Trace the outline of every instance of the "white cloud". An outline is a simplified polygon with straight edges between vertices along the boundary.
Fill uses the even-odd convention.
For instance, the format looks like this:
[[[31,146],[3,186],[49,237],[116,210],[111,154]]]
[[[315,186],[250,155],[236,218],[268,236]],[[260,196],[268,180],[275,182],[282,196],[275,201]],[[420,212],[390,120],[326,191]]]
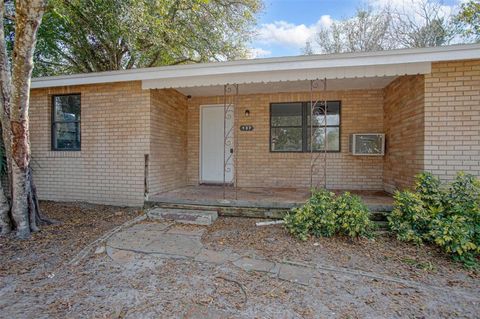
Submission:
[[[332,25],[333,21],[333,20],[330,15],[322,15],[320,19],[317,22],[317,29],[321,27],[330,27]]]
[[[316,23],[308,26],[304,24],[296,24],[283,21],[276,21],[272,23],[262,24],[257,31],[256,41],[260,43],[281,45],[296,48],[300,48],[304,46],[307,41],[311,41],[316,32],[322,27],[327,27],[331,25],[333,21],[329,15],[323,15]]]
[[[248,53],[247,54],[247,58],[252,59],[266,57],[270,56],[273,53],[269,50],[267,50],[260,48],[250,48]]]
[[[305,47],[306,42],[310,42],[315,49],[317,46],[314,40],[315,34],[322,28],[329,28],[335,20],[329,15],[323,15],[314,23],[309,25],[305,24],[297,24],[282,20],[260,25],[256,32],[257,34],[254,40],[254,44],[264,45],[269,49],[275,46],[279,46],[284,48],[300,50]],[[433,2],[438,1],[440,5],[442,0],[365,0],[365,5],[378,9],[388,7],[411,17],[420,22],[424,20],[418,13],[421,2]],[[455,0],[455,4],[450,5],[441,4],[439,16],[444,17],[456,11],[460,4],[468,0]],[[251,56],[255,57],[270,56],[272,52],[262,49],[251,49]],[[352,17],[355,10],[352,7]],[[345,17],[338,17],[341,19],[347,18]]]

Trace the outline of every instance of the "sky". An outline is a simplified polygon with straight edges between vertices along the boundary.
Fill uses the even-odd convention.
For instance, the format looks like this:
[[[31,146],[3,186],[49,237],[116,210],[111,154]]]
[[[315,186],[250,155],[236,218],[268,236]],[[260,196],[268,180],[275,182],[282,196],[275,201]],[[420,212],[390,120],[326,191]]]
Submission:
[[[251,45],[251,58],[298,55],[302,54],[302,49],[307,41],[311,41],[316,31],[322,26],[328,27],[335,20],[339,20],[353,16],[355,12],[356,8],[369,5],[374,7],[388,2],[391,5],[401,6],[410,5],[412,1],[421,1],[418,0],[325,0],[264,0],[264,10],[259,16],[259,23],[256,30],[256,35]],[[446,10],[451,10],[460,3],[461,0],[444,0],[442,3]]]

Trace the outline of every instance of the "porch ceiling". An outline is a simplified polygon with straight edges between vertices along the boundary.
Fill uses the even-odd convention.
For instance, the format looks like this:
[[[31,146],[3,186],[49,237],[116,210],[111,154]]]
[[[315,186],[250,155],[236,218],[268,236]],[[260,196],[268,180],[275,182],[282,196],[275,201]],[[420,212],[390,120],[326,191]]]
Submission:
[[[239,94],[256,94],[265,93],[269,94],[274,93],[303,92],[310,91],[310,80],[303,80],[301,81],[286,81],[276,82],[239,84]],[[327,90],[344,90],[367,89],[378,89],[383,88],[396,78],[395,76],[384,76],[382,77],[359,78],[339,79],[327,79]],[[212,85],[210,86],[202,86],[183,88],[177,88],[178,91],[185,95],[196,96],[214,96],[223,95],[224,91],[224,85]]]

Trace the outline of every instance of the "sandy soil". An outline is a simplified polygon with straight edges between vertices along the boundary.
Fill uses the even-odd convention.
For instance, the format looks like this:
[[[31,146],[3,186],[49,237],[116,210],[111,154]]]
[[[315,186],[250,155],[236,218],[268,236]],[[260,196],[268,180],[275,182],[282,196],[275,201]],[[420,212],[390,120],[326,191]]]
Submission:
[[[202,240],[206,247],[246,255],[253,255],[279,261],[292,261],[323,265],[331,270],[320,273],[309,287],[274,278],[265,273],[246,272],[231,264],[217,265],[195,262],[191,260],[162,259],[149,255],[139,255],[134,260],[119,264],[114,262],[105,254],[90,254],[79,266],[68,266],[67,262],[86,245],[116,226],[138,215],[134,210],[102,206],[43,202],[41,206],[48,216],[60,220],[63,224],[46,227],[30,240],[20,241],[10,238],[0,238],[0,317],[13,318],[262,318],[476,318],[480,310],[480,282],[478,273],[466,270],[452,262],[430,247],[415,247],[385,236],[372,241],[366,240],[352,242],[344,238],[319,239],[302,242],[292,239],[281,226],[255,227],[253,219],[221,218],[207,231]],[[420,288],[363,276],[347,275],[343,272],[335,272],[335,268],[362,271],[414,281],[426,287]]]

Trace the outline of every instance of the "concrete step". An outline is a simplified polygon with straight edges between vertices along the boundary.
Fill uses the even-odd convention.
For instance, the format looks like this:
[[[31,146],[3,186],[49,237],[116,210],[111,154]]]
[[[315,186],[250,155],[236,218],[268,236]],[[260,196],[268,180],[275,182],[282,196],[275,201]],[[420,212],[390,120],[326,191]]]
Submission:
[[[386,221],[374,221],[375,224],[377,228],[377,231],[387,231],[389,229],[388,224],[388,222]]]
[[[232,217],[247,217],[258,218],[281,219],[288,213],[289,209],[269,208],[258,208],[236,207],[214,206],[177,204],[150,202],[145,202],[145,209],[153,208],[157,208],[192,211],[217,211],[219,216]],[[374,221],[385,221],[391,210],[387,208],[383,207],[383,210],[371,210],[371,219]]]
[[[165,220],[171,220],[179,223],[201,225],[210,225],[218,218],[218,214],[216,211],[208,210],[191,210],[187,209],[167,208],[153,208],[147,212],[147,216],[152,219]]]
[[[388,211],[379,211],[375,212],[376,211],[372,212],[371,211],[370,218],[373,221],[387,221],[387,217],[389,216],[390,212]]]
[[[201,211],[205,210],[210,211],[218,211],[219,216],[234,217],[268,218],[279,219],[283,218],[285,214],[290,210],[286,208],[285,209],[277,208],[252,208],[244,207],[222,206],[208,206],[202,205],[180,204],[157,202],[145,202],[145,209],[156,207],[167,209],[177,209],[191,211],[189,210]]]

